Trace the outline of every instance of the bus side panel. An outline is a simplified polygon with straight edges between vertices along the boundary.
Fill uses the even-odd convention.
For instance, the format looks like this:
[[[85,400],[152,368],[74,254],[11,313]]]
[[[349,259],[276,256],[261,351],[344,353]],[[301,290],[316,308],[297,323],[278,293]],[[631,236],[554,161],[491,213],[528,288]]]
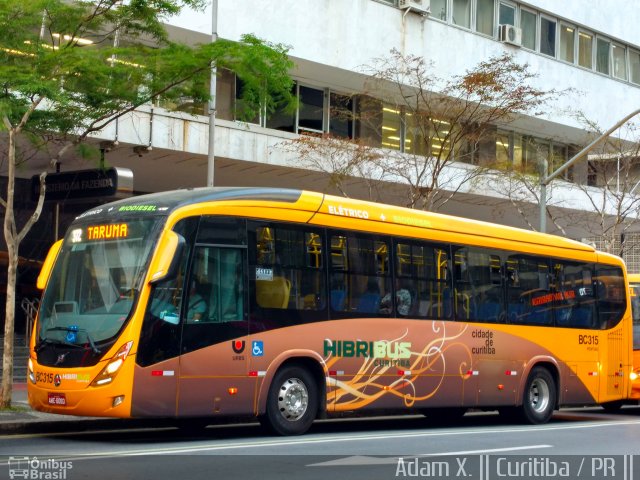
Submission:
[[[327,408],[329,412],[401,408],[423,408],[451,406],[490,407],[515,405],[522,402],[522,392],[527,374],[534,365],[540,362],[557,366],[559,387],[564,389],[564,398],[569,403],[595,404],[598,390],[584,384],[582,379],[591,377],[566,376],[568,372],[577,371],[563,362],[561,356],[544,345],[549,336],[547,329],[533,327],[477,324],[421,320],[381,319],[345,319],[264,332],[255,338],[264,346],[264,358],[251,357],[251,369],[268,370],[266,380],[271,379],[281,361],[282,352],[293,355],[292,349],[316,351],[322,357],[327,375]],[[260,392],[259,412],[264,412],[268,385],[264,385]],[[567,342],[566,334],[557,345]]]
[[[162,417],[172,417],[176,415],[177,382],[179,371],[179,359],[175,357],[146,367],[135,366],[133,385],[131,413],[133,417],[143,417],[147,416]]]

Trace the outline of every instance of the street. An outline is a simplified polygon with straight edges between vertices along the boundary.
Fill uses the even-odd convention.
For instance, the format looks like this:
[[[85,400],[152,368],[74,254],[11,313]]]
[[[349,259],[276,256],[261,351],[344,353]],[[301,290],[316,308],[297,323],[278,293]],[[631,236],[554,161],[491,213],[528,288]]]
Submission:
[[[416,416],[318,421],[308,434],[300,437],[275,437],[266,435],[257,424],[243,424],[211,426],[197,433],[166,427],[2,436],[0,440],[0,478],[8,478],[12,470],[15,478],[26,472],[24,466],[33,471],[28,478],[156,478],[258,478],[263,480],[288,477],[325,479],[332,476],[355,478],[394,478],[398,477],[453,478],[461,476],[484,479],[501,477],[546,478],[568,473],[571,478],[640,478],[640,457],[624,457],[638,453],[640,433],[640,407],[627,407],[618,414],[608,414],[599,408],[562,410],[556,413],[549,424],[538,426],[505,424],[493,413],[470,413],[455,424],[444,427],[431,427],[427,418]],[[15,468],[21,459],[22,471]],[[636,476],[632,476],[634,459]]]

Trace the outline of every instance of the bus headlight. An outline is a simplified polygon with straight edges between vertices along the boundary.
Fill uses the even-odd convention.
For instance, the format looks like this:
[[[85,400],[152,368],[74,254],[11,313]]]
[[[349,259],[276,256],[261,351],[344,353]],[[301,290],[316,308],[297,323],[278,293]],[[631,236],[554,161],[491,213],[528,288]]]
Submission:
[[[94,386],[102,386],[111,383],[119,371],[123,364],[133,345],[133,341],[130,341],[122,346],[115,355],[111,359],[100,373],[94,380],[91,385]]]
[[[636,381],[638,378],[638,373],[632,371],[630,374],[630,380],[632,381]]]
[[[28,376],[30,381],[34,384],[36,384],[35,374],[34,373],[33,360],[30,358],[29,357],[28,364]]]

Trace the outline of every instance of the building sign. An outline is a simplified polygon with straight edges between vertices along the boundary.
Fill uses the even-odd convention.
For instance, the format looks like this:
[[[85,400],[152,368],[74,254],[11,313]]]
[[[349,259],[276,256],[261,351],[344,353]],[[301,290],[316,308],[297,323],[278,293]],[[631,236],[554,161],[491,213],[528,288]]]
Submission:
[[[48,174],[45,181],[46,187],[45,201],[60,201],[85,198],[124,196],[130,196],[133,189],[133,172],[125,168],[110,168],[104,170],[98,169],[74,171]],[[33,202],[38,200],[40,188],[40,179],[38,175],[32,176],[31,195]]]

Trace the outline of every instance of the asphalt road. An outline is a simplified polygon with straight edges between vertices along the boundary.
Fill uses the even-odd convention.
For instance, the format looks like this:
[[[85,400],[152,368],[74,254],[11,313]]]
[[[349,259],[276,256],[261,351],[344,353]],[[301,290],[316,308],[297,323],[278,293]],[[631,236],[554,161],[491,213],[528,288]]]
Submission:
[[[53,434],[15,435],[0,437],[0,478],[12,478],[111,479],[266,479],[397,478],[462,478],[486,480],[493,478],[573,478],[640,479],[640,454],[640,430],[640,407],[627,407],[618,414],[607,414],[598,409],[563,410],[555,415],[549,424],[540,426],[516,425],[501,422],[500,417],[489,413],[473,413],[446,427],[432,427],[426,418],[416,416],[368,419],[345,419],[316,422],[308,434],[298,437],[275,437],[266,435],[256,424],[214,426],[195,433],[169,427],[57,433]]]

